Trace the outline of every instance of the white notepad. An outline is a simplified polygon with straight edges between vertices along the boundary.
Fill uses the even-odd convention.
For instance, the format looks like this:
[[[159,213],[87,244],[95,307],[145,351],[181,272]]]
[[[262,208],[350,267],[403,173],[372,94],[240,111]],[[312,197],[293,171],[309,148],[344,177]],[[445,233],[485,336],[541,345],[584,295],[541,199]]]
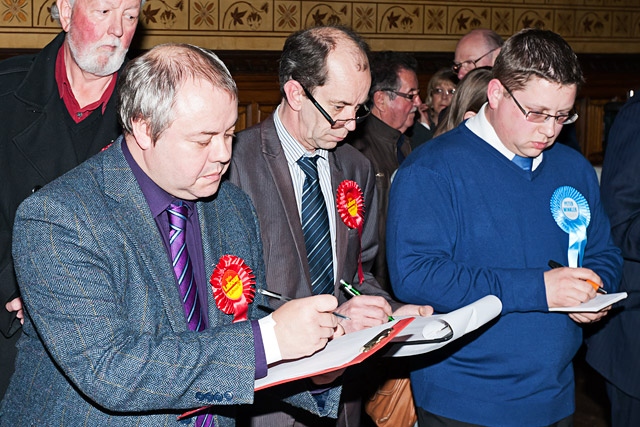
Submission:
[[[560,307],[550,308],[549,311],[556,312],[597,312],[623,299],[627,298],[627,292],[619,292],[621,293],[603,294],[597,294],[596,297],[586,302],[576,306],[568,307]]]

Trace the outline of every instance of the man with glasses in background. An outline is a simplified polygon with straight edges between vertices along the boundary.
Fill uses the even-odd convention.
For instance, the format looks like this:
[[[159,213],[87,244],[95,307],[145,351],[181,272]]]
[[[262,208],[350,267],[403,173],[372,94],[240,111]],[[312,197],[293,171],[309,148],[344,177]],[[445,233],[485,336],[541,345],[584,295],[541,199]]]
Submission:
[[[587,280],[612,293],[618,289],[622,262],[619,249],[612,243],[608,220],[600,201],[598,180],[590,163],[576,151],[554,143],[562,127],[577,120],[574,105],[577,89],[584,82],[577,57],[565,40],[553,32],[526,28],[506,41],[495,63],[487,91],[488,101],[475,116],[416,151],[398,170],[390,196],[388,227],[388,264],[394,292],[401,301],[432,305],[437,312],[450,312],[492,293],[501,299],[503,306],[500,319],[465,338],[464,345],[452,346],[424,360],[424,367],[412,371],[411,380],[421,426],[571,426],[575,408],[572,360],[582,342],[581,324],[598,321],[608,313],[548,312],[554,308],[571,307],[595,298],[596,290]],[[550,259],[573,268],[548,268]]]
[[[347,137],[346,142],[350,143],[370,160],[374,168],[378,200],[377,206],[378,220],[378,253],[372,270],[378,282],[387,290],[390,286],[386,262],[385,239],[386,217],[391,176],[411,151],[411,143],[403,133],[413,125],[417,109],[421,105],[417,74],[417,60],[408,54],[389,51],[383,51],[372,56],[371,63],[372,82],[370,87],[368,104],[372,114],[353,132]]]
[[[501,36],[491,29],[479,28],[471,31],[461,38],[456,47],[454,55],[454,64],[451,68],[457,75],[461,81],[467,73],[473,69],[485,66],[493,66],[502,46],[504,42]]]
[[[370,162],[349,144],[340,144],[357,123],[369,114],[365,106],[371,81],[367,45],[357,34],[346,28],[328,26],[302,30],[288,37],[281,56],[279,76],[282,101],[273,114],[259,124],[238,134],[229,171],[230,180],[250,195],[258,215],[262,238],[268,289],[290,298],[298,298],[320,293],[335,294],[340,304],[336,311],[350,318],[340,322],[346,333],[384,323],[390,315],[429,315],[430,307],[400,306],[383,291],[369,270],[378,251],[375,179]],[[294,393],[303,381],[270,389],[269,393],[258,393],[254,404],[246,412],[253,426],[336,426],[335,420],[321,419],[286,406],[273,397]],[[352,378],[348,370],[338,381],[343,383],[342,403],[338,421],[338,426],[360,426],[361,379]],[[363,295],[350,298],[340,288],[340,279],[353,284]]]

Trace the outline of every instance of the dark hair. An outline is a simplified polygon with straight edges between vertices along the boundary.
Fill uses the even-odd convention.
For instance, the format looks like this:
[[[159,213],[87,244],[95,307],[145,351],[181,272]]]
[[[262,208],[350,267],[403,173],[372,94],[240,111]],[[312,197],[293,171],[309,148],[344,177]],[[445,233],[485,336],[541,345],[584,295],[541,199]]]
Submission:
[[[390,51],[382,51],[372,55],[371,60],[371,71],[372,81],[369,92],[369,102],[371,103],[373,99],[373,94],[378,91],[384,89],[399,89],[400,85],[398,74],[402,69],[412,71],[417,74],[418,65],[416,59],[412,56],[406,53]],[[394,100],[395,94],[391,93],[388,95]]]
[[[346,39],[353,43],[353,56],[360,59],[359,67],[363,70],[367,70],[369,66],[368,59],[369,48],[366,42],[353,30],[344,26],[319,26],[295,32],[286,39],[280,60],[279,69],[279,79],[281,95],[285,98],[284,85],[290,80],[296,80],[312,93],[316,87],[325,85],[328,74],[326,63],[328,54],[336,48],[338,41]]]
[[[443,119],[438,124],[434,136],[437,136],[454,128],[463,122],[465,113],[471,111],[477,113],[485,102],[487,102],[487,88],[492,76],[491,67],[480,67],[470,71],[460,83],[457,87],[451,103],[445,114]]]
[[[119,119],[125,133],[132,133],[132,121],[139,119],[146,121],[151,130],[151,138],[154,143],[173,121],[173,106],[179,89],[184,82],[190,79],[203,80],[209,82],[215,87],[227,92],[237,100],[237,87],[224,63],[212,52],[193,45],[169,43],[157,46],[129,62],[118,80],[118,111]]]
[[[536,77],[562,85],[575,85],[579,87],[585,82],[577,56],[566,41],[560,36],[552,31],[530,28],[519,31],[507,40],[497,58],[493,68],[493,77],[499,80],[506,87],[513,91],[522,89],[531,77]]]

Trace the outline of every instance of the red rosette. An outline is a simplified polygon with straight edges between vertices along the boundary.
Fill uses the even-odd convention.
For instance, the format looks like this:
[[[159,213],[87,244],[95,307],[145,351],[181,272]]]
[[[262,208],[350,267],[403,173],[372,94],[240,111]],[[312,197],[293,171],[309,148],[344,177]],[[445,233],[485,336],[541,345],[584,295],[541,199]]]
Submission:
[[[220,259],[211,276],[210,281],[213,290],[213,294],[217,307],[224,313],[234,315],[233,323],[247,320],[248,305],[254,300],[255,292],[255,278],[250,267],[245,263],[243,259],[233,255],[224,255]]]
[[[362,191],[356,182],[349,180],[345,180],[338,186],[336,204],[339,215],[344,222],[349,228],[362,230],[364,219],[364,201]]]
[[[336,201],[336,206],[341,219],[350,229],[357,229],[361,241],[364,222],[364,202],[363,193],[357,182],[350,180],[345,180],[338,185]],[[364,276],[362,268],[361,255],[361,250],[358,257],[358,274],[360,283],[364,281]]]

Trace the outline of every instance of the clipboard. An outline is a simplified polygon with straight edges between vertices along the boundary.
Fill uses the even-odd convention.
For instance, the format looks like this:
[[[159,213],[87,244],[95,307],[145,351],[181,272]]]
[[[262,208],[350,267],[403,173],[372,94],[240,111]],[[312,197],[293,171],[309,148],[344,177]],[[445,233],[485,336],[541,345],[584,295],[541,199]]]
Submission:
[[[266,377],[255,380],[254,390],[257,391],[278,385],[343,369],[360,363],[379,351],[413,321],[415,317],[408,317],[374,327],[347,334],[330,341],[325,348],[310,356],[290,361],[282,361],[270,366]],[[210,406],[208,405],[184,413],[179,416],[178,420],[195,415]]]

